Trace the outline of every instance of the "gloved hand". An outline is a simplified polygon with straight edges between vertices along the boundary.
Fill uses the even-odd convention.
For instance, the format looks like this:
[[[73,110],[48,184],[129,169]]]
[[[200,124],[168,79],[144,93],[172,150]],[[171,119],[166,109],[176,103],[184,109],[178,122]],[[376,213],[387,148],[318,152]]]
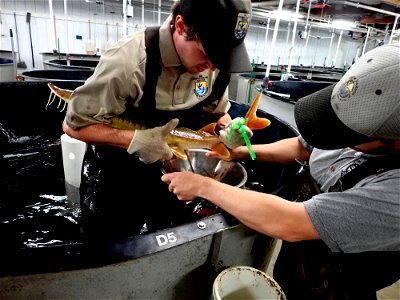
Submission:
[[[219,138],[221,142],[225,144],[228,148],[232,149],[240,146],[245,144],[245,141],[242,135],[242,133],[240,127],[241,122],[240,124],[242,118],[238,117],[234,119],[227,125],[221,130],[219,132]],[[242,125],[249,139],[253,136],[253,133],[250,128],[245,125]],[[234,131],[231,133],[232,129]]]
[[[172,158],[173,154],[171,150],[166,141],[166,135],[176,127],[179,121],[178,119],[173,119],[162,126],[149,129],[140,130],[136,130],[135,134],[127,150],[128,154],[137,153],[141,161],[145,163],[152,163],[158,160],[167,160]]]

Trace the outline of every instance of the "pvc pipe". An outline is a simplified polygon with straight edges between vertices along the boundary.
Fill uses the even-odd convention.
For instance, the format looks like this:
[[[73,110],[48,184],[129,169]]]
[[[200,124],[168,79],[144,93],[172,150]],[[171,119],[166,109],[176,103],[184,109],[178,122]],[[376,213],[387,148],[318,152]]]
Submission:
[[[386,24],[385,31],[385,35],[383,40],[384,44],[386,44],[386,40],[388,36],[389,26],[389,24]],[[390,36],[389,39],[390,41]]]
[[[284,49],[282,55],[282,57],[286,58],[286,53],[287,45],[289,40],[290,32],[291,21],[289,20],[287,29],[287,33]],[[290,52],[290,49],[289,50]]]
[[[365,51],[369,36],[371,29],[372,28],[368,27],[367,35],[366,36],[363,47],[362,54],[363,56],[365,52]]]
[[[61,137],[61,143],[63,164],[65,180],[65,182],[75,187],[79,188],[81,181],[81,173],[84,155],[86,151],[87,145],[85,142],[75,139],[71,137],[64,133]]]
[[[256,7],[275,6],[281,2],[276,0],[272,0],[270,1],[265,1],[255,2],[251,4],[254,9]],[[285,5],[293,4],[296,3],[296,0],[286,0],[285,3]]]
[[[267,25],[265,35],[264,45],[263,54],[263,58],[262,60],[265,65],[266,59],[265,61],[266,55],[266,46],[268,38],[269,29],[270,23],[270,18],[268,18],[267,21]]]
[[[343,32],[343,29],[340,33],[337,46],[335,55],[333,63],[333,67],[335,67],[337,57],[341,41]]]
[[[69,58],[68,60],[69,54],[69,40],[68,27],[68,23],[67,14],[68,16],[67,9],[67,0],[64,0],[64,9],[65,25],[66,35],[65,33],[66,47],[66,55],[67,65],[69,65]]]
[[[330,59],[332,45],[335,34],[333,28],[332,31],[331,36],[330,43],[327,56],[326,61],[329,62],[329,57]]]
[[[394,32],[396,28],[399,18],[399,16],[396,16],[396,18],[392,28],[391,33],[389,40],[389,42],[387,43],[391,44],[393,38]]]
[[[312,27],[311,24],[308,28],[308,32],[306,27],[305,31],[307,36],[306,35],[306,40],[305,45],[303,51],[303,59],[305,59],[307,51],[309,38],[310,37],[311,27]]]
[[[123,28],[122,33],[123,31],[123,37],[126,37],[127,35],[127,13],[126,9],[127,5],[127,0],[123,0]]]
[[[309,4],[307,16],[306,21],[305,27],[305,31],[307,31],[309,18],[311,7],[312,2],[313,1],[309,0]]]
[[[289,60],[288,64],[287,73],[290,73],[291,69],[291,63],[293,55],[293,51],[295,43],[295,40],[297,28],[298,19],[297,17],[299,13],[300,0],[297,1],[296,10],[296,17],[294,23],[292,34],[291,48],[289,50]]]
[[[273,53],[277,35],[279,26],[281,11],[282,13],[283,0],[280,0],[277,13],[277,17],[275,22],[274,33],[272,39],[271,47],[269,52],[268,63],[266,71],[265,77],[269,77],[270,70],[271,66],[272,58]]]
[[[144,2],[145,4],[144,0],[142,0],[142,4],[141,17],[141,23],[143,29],[145,27],[144,16]]]
[[[54,39],[53,42],[53,49],[57,49],[57,40],[55,28],[54,15],[53,9],[52,0],[49,0],[49,12],[50,16],[51,30],[52,35]]]
[[[159,0],[158,5],[158,25],[161,25],[161,0]]]

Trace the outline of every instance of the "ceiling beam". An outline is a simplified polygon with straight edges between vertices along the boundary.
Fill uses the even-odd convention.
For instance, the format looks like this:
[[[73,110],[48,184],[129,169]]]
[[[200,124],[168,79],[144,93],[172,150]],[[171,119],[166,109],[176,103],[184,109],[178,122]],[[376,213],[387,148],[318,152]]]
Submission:
[[[361,4],[348,1],[337,1],[334,3],[340,3],[346,5],[353,6],[358,8],[362,8],[368,10],[378,12],[383,14],[392,15],[399,18],[400,14],[385,10],[377,8],[371,6],[363,5]]]

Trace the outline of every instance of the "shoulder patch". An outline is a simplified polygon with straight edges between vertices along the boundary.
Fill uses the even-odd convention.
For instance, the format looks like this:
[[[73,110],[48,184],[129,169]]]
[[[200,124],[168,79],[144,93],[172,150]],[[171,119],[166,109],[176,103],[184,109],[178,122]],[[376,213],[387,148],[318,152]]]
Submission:
[[[242,39],[246,36],[249,26],[250,18],[250,14],[244,13],[239,13],[238,16],[234,34],[237,39]]]

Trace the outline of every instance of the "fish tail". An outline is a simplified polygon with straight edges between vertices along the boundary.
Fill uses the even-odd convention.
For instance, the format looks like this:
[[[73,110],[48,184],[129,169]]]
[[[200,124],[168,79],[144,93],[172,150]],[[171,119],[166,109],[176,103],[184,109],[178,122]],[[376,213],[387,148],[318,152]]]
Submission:
[[[271,124],[270,120],[269,120],[265,118],[258,118],[256,114],[262,94],[263,93],[259,93],[253,101],[250,107],[245,116],[246,121],[246,125],[252,130],[258,130],[263,129],[267,127]]]

